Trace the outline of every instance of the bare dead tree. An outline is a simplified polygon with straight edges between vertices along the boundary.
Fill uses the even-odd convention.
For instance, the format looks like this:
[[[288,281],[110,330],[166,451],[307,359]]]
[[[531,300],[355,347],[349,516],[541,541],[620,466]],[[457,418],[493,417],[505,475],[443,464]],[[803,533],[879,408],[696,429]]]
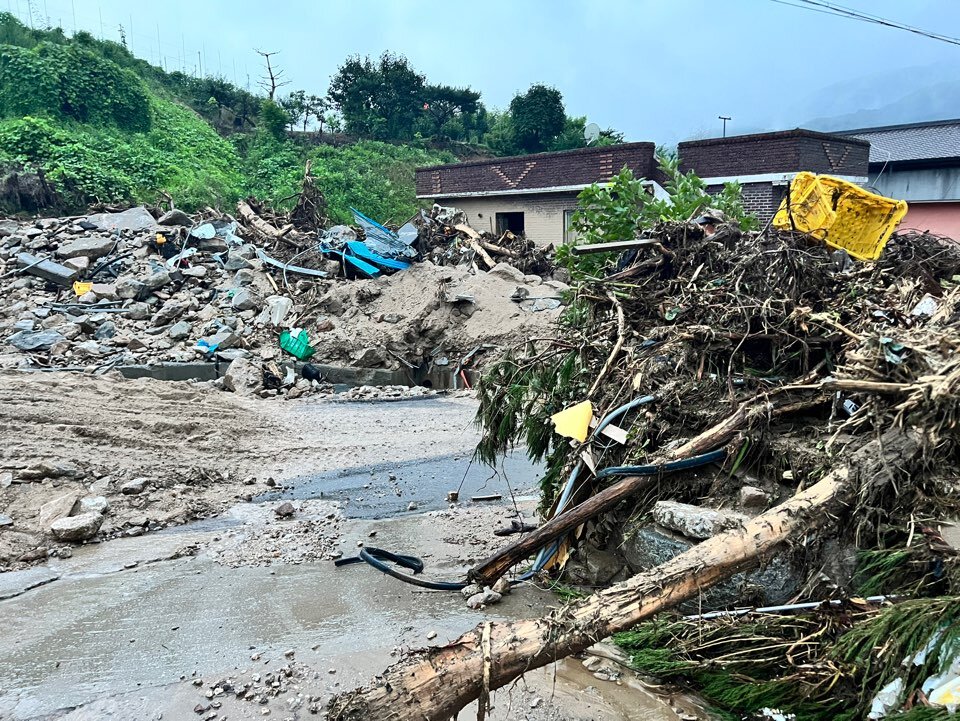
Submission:
[[[266,52],[255,49],[256,53],[264,58],[266,69],[266,75],[261,78],[258,84],[268,95],[269,101],[274,101],[275,94],[278,88],[289,85],[290,81],[283,79],[284,70],[273,68],[270,57],[277,54],[280,51]]]

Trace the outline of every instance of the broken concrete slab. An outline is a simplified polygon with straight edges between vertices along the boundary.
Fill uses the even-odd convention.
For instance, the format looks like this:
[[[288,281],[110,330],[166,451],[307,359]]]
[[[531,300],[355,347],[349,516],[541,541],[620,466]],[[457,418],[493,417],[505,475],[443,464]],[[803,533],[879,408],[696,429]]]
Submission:
[[[689,538],[700,540],[706,539],[726,530],[737,527],[747,520],[747,516],[738,513],[707,508],[671,501],[659,501],[653,506],[652,515],[654,520],[663,527],[677,532]]]
[[[43,330],[41,331],[20,331],[7,338],[6,342],[18,349],[22,351],[48,351],[53,346],[66,340],[62,334],[54,330]]]
[[[29,253],[20,253],[17,257],[17,263],[19,268],[30,268],[25,272],[64,287],[71,287],[78,277],[78,269],[70,268],[50,260],[43,260]]]
[[[95,260],[107,256],[117,244],[117,239],[108,237],[91,237],[73,241],[59,247],[54,253],[59,257],[65,259],[69,259],[79,257],[85,257],[91,260]]]
[[[140,206],[117,213],[102,213],[88,216],[85,221],[102,231],[127,230],[136,232],[146,230],[152,230],[160,227],[156,221],[146,208]]]

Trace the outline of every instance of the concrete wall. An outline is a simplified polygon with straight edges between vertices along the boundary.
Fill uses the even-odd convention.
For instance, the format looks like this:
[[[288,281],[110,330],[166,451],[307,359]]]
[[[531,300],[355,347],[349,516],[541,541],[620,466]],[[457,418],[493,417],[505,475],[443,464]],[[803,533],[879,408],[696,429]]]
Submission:
[[[542,247],[552,244],[557,247],[563,242],[564,236],[563,218],[565,210],[575,210],[577,206],[577,193],[566,193],[498,196],[474,198],[441,198],[434,201],[441,205],[457,207],[466,213],[468,223],[477,230],[496,233],[496,212],[524,212],[525,236],[537,245]]]
[[[877,176],[877,172],[871,172],[869,184],[881,194],[889,197],[910,201],[960,200],[960,167],[936,168],[926,168],[902,170],[892,169],[888,166]]]

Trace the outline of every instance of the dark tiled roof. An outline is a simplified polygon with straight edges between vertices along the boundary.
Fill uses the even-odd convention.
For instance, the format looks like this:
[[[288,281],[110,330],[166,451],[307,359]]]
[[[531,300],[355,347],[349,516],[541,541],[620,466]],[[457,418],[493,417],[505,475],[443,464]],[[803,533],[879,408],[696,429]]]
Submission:
[[[931,160],[960,157],[960,119],[852,130],[838,133],[869,141],[871,145],[869,162],[874,163]]]

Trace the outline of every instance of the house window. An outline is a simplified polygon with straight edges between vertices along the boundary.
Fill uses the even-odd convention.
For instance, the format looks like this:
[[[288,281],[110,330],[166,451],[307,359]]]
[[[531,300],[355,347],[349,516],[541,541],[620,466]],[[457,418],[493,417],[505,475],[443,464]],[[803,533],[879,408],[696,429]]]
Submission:
[[[524,212],[498,212],[496,215],[496,226],[497,234],[500,235],[507,231],[520,235],[524,234],[525,230],[524,219]]]
[[[563,214],[563,242],[567,245],[572,245],[576,243],[577,239],[577,235],[576,231],[573,227],[573,216],[576,211],[574,210],[565,210]]]

